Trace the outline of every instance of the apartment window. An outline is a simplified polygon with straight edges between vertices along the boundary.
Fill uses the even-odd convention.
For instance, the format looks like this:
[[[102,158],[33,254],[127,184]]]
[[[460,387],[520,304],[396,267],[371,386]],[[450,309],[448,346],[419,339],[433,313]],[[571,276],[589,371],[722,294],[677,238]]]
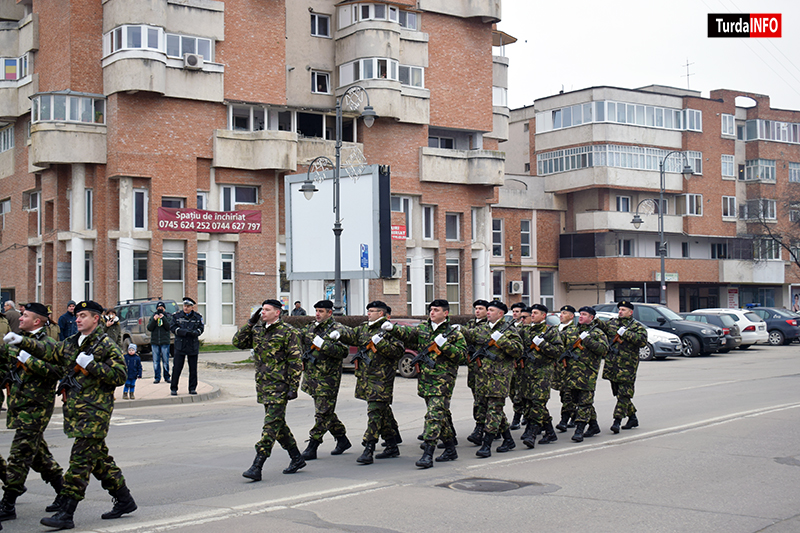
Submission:
[[[318,37],[330,37],[330,16],[313,13],[310,14],[311,31],[311,35]]]
[[[266,129],[267,125],[267,110],[259,106],[235,105],[230,105],[228,109],[229,118],[228,123],[228,129],[236,131],[262,131]],[[279,128],[269,128],[272,129],[281,129]]]
[[[454,149],[454,138],[442,137],[433,136],[429,136],[428,141],[428,147],[435,148],[450,149]]]
[[[348,85],[360,80],[377,79],[386,79],[398,81],[398,61],[387,58],[365,58],[346,63],[339,67],[339,85],[342,86]]]
[[[133,207],[133,228],[136,229],[147,230],[147,224],[148,196],[147,190],[143,189],[134,189],[133,194],[134,198]],[[180,296],[179,299],[183,297],[184,296]]]
[[[522,292],[520,295],[520,301],[529,307],[531,304],[531,275],[532,275],[530,271],[523,271],[521,274],[521,279],[523,287]]]
[[[794,209],[790,210],[790,221],[794,223],[800,222],[800,210],[799,210]]]
[[[174,34],[166,34],[166,54],[168,57],[183,58],[185,54],[197,54],[202,56],[205,61],[212,61],[211,52],[211,40],[198,37]]]
[[[28,193],[27,203],[28,205],[28,211],[35,213],[36,217],[36,235],[41,237],[41,210],[40,206],[41,198],[41,192],[39,191]]]
[[[148,252],[144,251],[134,251],[133,256],[133,277],[134,299],[147,298],[148,294]]]
[[[737,206],[736,197],[732,196],[722,196],[722,218],[737,218]]]
[[[736,126],[736,136],[737,140],[742,141],[746,140],[745,139],[745,133],[744,126]]]
[[[740,218],[750,220],[776,220],[776,201],[768,199],[756,199],[750,200],[743,204],[740,211]]]
[[[619,212],[630,212],[631,198],[626,196],[616,196],[616,210]]]
[[[10,212],[11,208],[11,199],[6,199],[1,201],[0,202],[0,215],[2,226],[0,226],[0,229],[4,229],[5,225],[5,215]]]
[[[544,175],[592,167],[611,167],[658,171],[663,160],[665,172],[679,173],[683,170],[684,161],[679,158],[664,159],[669,152],[661,149],[624,145],[607,145],[602,144],[581,146],[537,154],[538,175]],[[683,153],[696,174],[702,174],[702,152],[688,151]]]
[[[1,61],[4,68],[2,80],[13,81],[22,79],[28,76],[30,72],[29,59],[29,55],[27,54],[22,55],[24,56],[12,58],[0,58]]]
[[[690,253],[689,244],[688,242],[682,242],[681,245],[681,257],[684,258],[688,258],[690,257]]]
[[[103,52],[105,56],[117,51],[127,49],[149,49],[163,52],[163,31],[161,28],[144,25],[124,25],[116,28],[103,36]]]
[[[800,182],[800,163],[791,162],[788,164],[789,172],[789,182]]]
[[[492,105],[496,107],[508,107],[508,88],[493,86],[493,96]]]
[[[412,287],[411,264],[411,258],[407,256],[406,263],[406,285],[407,313],[406,311],[407,316],[413,316],[413,292]]]
[[[32,98],[32,119],[34,123],[51,121],[58,122],[72,122],[104,124],[105,99],[83,96],[60,94],[42,94]]]
[[[654,245],[654,256],[656,257],[660,257],[660,242],[655,242]],[[665,257],[669,257],[668,248],[668,243],[665,243],[664,248],[664,253]]]
[[[523,125],[523,130],[524,132],[528,132],[529,130],[529,123],[527,122],[526,121]]]
[[[185,207],[185,201],[183,198],[169,197],[162,197],[161,206],[167,208],[174,208],[179,209]]]
[[[524,171],[526,172],[530,172],[530,170],[531,166],[529,162],[525,162],[527,163],[524,163]]]
[[[689,109],[683,109],[684,119],[685,130],[698,131],[702,131],[702,112],[697,110]]]
[[[35,282],[36,289],[35,290],[35,295],[36,301],[40,302],[43,301],[43,276],[43,271],[42,248],[41,246],[36,249],[36,259]]]
[[[521,257],[531,257],[531,220],[521,220],[520,223],[520,253]]]
[[[702,195],[698,194],[688,194],[684,195],[678,195],[676,205],[677,211],[676,215],[681,215],[702,216],[703,212],[702,207],[703,203]]]
[[[745,181],[767,181],[774,182],[776,178],[776,164],[775,160],[757,159],[752,160],[747,160],[745,166]]]
[[[619,239],[618,242],[618,256],[633,256],[634,241],[631,239]]]
[[[222,186],[222,211],[233,211],[236,204],[257,204],[258,202],[257,187],[241,186]]]
[[[88,301],[93,299],[93,257],[92,252],[85,252],[84,261],[85,261],[84,270],[84,299]]]
[[[648,200],[650,200],[653,206],[654,210],[654,214],[659,214],[659,208],[660,198],[652,198]],[[665,197],[662,204],[664,214],[669,214],[668,206],[669,202]]]
[[[280,293],[289,293],[291,285],[287,275],[287,271],[286,260],[280,262],[279,269],[279,273]]]
[[[460,314],[460,279],[459,258],[446,258],[446,293],[448,302],[450,306],[450,313],[454,315]]]
[[[399,81],[403,85],[424,88],[424,68],[422,67],[403,65],[399,65],[398,70]]]
[[[434,237],[434,208],[430,206],[424,206],[423,209],[423,239],[428,240],[432,240]]]
[[[202,191],[197,191],[197,209],[204,210],[208,210],[208,192]]]
[[[93,225],[93,193],[92,189],[85,189],[85,229],[92,229]]]
[[[417,14],[411,12],[400,10],[399,13],[399,23],[401,27],[411,30],[416,31],[417,29]]]
[[[711,243],[711,259],[725,259],[729,258],[728,253],[728,247],[727,243]]]
[[[330,94],[330,81],[329,83],[330,76],[328,72],[311,71],[312,90],[311,88],[312,93],[323,94]]]
[[[771,238],[763,238],[754,240],[754,259],[759,260],[776,260],[781,258],[781,250],[779,242]]]
[[[734,155],[721,155],[721,174],[723,178],[729,177],[730,178],[735,178],[734,163]]]
[[[14,127],[15,126],[11,125],[0,130],[0,153],[7,151],[14,148]]]
[[[504,274],[503,270],[493,270],[492,273],[492,298],[498,300],[504,300]]]
[[[207,272],[206,253],[202,252],[197,254],[197,276],[198,286],[197,309],[198,313],[205,317],[206,315],[207,291]]]
[[[454,213],[446,213],[445,218],[446,240],[451,241],[460,241],[460,214]]]
[[[734,116],[729,114],[721,114],[721,134],[731,136],[735,135],[735,131]]]
[[[221,276],[221,280],[222,284],[221,288],[222,322],[223,325],[234,325],[234,303],[235,299],[234,272],[234,254],[230,253],[221,253],[221,265],[222,269]]]
[[[162,289],[164,298],[178,301],[182,300],[185,294],[184,287],[184,256],[183,252],[162,252],[162,263],[163,285]]]
[[[542,272],[540,275],[540,303],[548,307],[548,309],[553,310],[555,306],[554,303],[554,290],[555,286],[554,279],[554,275],[551,271],[546,273]]]
[[[406,238],[408,239],[412,238],[412,229],[411,225],[412,219],[411,214],[412,206],[411,197],[393,196],[391,198],[391,210],[395,212],[403,212],[405,216],[405,220]]]
[[[434,261],[431,257],[424,259],[424,277],[425,299],[425,307],[427,308],[430,302],[434,300]]]
[[[492,253],[493,257],[503,257],[503,219],[492,219]]]

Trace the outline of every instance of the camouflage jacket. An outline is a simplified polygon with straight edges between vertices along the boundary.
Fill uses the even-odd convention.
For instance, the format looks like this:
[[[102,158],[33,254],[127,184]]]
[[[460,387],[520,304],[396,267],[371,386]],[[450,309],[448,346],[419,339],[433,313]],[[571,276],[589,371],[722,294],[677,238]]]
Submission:
[[[340,341],[348,345],[368,350],[371,360],[369,364],[360,363],[355,371],[356,378],[355,397],[366,401],[385,402],[391,403],[393,398],[393,387],[398,363],[405,353],[402,343],[388,335],[380,327],[387,319],[381,318],[372,324],[365,322],[353,329],[342,325]],[[377,345],[370,341],[376,334],[381,337]]]
[[[457,377],[459,364],[465,356],[466,350],[466,343],[462,334],[458,329],[452,327],[448,317],[435,330],[430,320],[413,327],[395,325],[389,333],[403,342],[406,347],[416,350],[421,357],[429,360],[419,362],[418,366],[420,373],[418,377],[418,395],[422,397],[435,396],[451,397]],[[435,343],[435,339],[440,334],[446,338],[446,342],[440,347]]]
[[[489,324],[469,331],[467,335],[468,341],[486,350],[486,356],[475,362],[480,365],[481,369],[477,374],[475,380],[476,393],[481,397],[508,397],[512,376],[514,372],[514,362],[519,358],[522,351],[522,343],[519,333],[514,325],[501,319],[493,327]],[[490,337],[495,332],[501,332],[501,336],[496,342]]]
[[[300,335],[294,327],[279,319],[269,326],[260,322],[254,327],[248,323],[239,329],[232,339],[232,344],[239,349],[254,349],[254,354],[257,401],[262,404],[286,402],[288,392],[297,392],[302,371]]]
[[[563,361],[556,361],[553,366],[554,370],[551,383],[551,388],[558,390],[562,390],[562,388],[565,372],[565,365]],[[562,345],[558,354],[557,359],[561,357],[566,348],[565,345],[564,330],[573,324],[563,325],[565,324],[559,324],[558,326],[554,326],[558,331],[562,341]]]
[[[522,398],[531,399],[548,399],[554,370],[554,363],[563,351],[563,347],[560,334],[557,327],[548,326],[545,322],[535,324],[518,326],[523,348],[523,357],[517,360],[517,381],[518,393]],[[543,337],[537,349],[534,340],[538,336]]]
[[[303,349],[303,366],[304,372],[301,390],[313,397],[322,396],[338,396],[342,371],[342,361],[348,354],[348,348],[340,342],[331,340],[329,334],[340,327],[331,317],[321,323],[311,322],[300,332]],[[318,348],[312,343],[317,336],[323,339],[322,347]]]
[[[579,324],[567,326],[561,333],[565,351],[570,351],[573,357],[565,357],[562,364],[566,365],[563,385],[568,389],[594,391],[596,387],[596,380],[602,360],[608,349],[608,342],[606,336],[599,326],[599,320],[595,319],[588,324],[584,325]],[[590,336],[578,343],[581,332],[588,332]]]
[[[39,431],[44,431],[52,415],[55,401],[55,387],[61,375],[61,368],[44,359],[48,348],[53,351],[57,342],[48,336],[46,328],[42,328],[34,333],[22,332],[23,337],[29,337],[39,342],[33,345],[31,350],[27,350],[31,355],[23,366],[17,359],[20,350],[19,346],[5,345],[0,348],[4,380],[10,378],[13,371],[21,382],[11,379],[9,385],[7,427],[11,429],[21,428]]]
[[[107,435],[114,404],[114,392],[117,387],[123,385],[127,378],[127,371],[121,351],[113,341],[97,328],[79,344],[80,333],[72,335],[59,343],[42,346],[43,342],[25,337],[19,347],[33,354],[35,349],[44,350],[44,359],[59,366],[63,377],[73,376],[75,380],[80,386],[80,390],[65,390],[66,400],[63,406],[64,416],[64,431],[70,438],[85,438],[104,439]],[[86,365],[85,374],[78,367],[76,371],[76,358],[83,352],[94,356],[94,360]],[[34,343],[40,344],[39,348],[34,348]]]
[[[631,317],[627,318],[615,318],[603,323],[601,327],[609,340],[609,349],[605,357],[605,362],[603,372],[603,379],[620,382],[634,382],[639,362],[639,350],[647,344],[647,330],[642,324]],[[618,330],[623,326],[627,329],[623,334],[618,336]]]
[[[48,336],[58,342],[60,334],[60,329],[57,323],[50,322],[48,326],[46,327]]]

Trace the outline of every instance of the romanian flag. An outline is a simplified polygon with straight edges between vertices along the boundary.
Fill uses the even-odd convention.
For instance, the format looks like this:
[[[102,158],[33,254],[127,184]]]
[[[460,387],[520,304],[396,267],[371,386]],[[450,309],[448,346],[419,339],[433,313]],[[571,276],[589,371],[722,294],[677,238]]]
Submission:
[[[4,59],[5,67],[5,75],[4,79],[9,80],[17,80],[17,59]]]

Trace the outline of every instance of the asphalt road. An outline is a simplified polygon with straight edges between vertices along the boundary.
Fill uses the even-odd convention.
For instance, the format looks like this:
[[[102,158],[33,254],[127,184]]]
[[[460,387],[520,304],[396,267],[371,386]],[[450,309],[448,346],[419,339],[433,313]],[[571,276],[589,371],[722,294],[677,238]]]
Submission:
[[[560,435],[558,442],[528,450],[518,441],[514,451],[479,460],[465,437],[472,430],[471,399],[463,367],[453,402],[454,417],[460,440],[459,460],[419,471],[413,464],[421,455],[416,438],[422,427],[424,403],[416,394],[416,380],[397,379],[394,409],[404,439],[400,457],[365,466],[354,463],[361,451],[360,438],[366,423],[366,403],[353,398],[354,375],[345,374],[337,410],[355,446],[339,458],[328,455],[334,441],[327,436],[317,459],[295,475],[282,475],[289,456],[277,446],[264,468],[264,481],[253,483],[240,476],[254,458],[253,444],[259,438],[264,408],[256,403],[252,367],[235,369],[201,368],[200,378],[222,388],[219,399],[199,404],[129,407],[117,411],[107,442],[126,478],[140,509],[116,521],[103,521],[98,516],[112,507],[111,499],[93,479],[75,515],[77,531],[131,532],[308,531],[333,530],[359,532],[517,531],[668,532],[800,532],[800,347],[795,346],[758,348],[722,355],[641,363],[634,402],[639,410],[640,428],[613,435],[609,430],[614,403],[608,382],[599,379],[596,404],[603,433],[580,444],[570,442],[571,431]],[[17,502],[17,519],[2,523],[6,531],[49,531],[38,523],[54,494],[34,473],[27,482],[28,490]],[[303,394],[289,405],[288,421],[298,441],[304,441],[313,422],[313,403]],[[60,419],[55,417],[45,436],[60,464],[67,465],[71,441],[61,433]],[[14,433],[5,429],[0,436],[0,447],[7,451]],[[551,414],[558,414],[557,396],[550,403]],[[487,488],[510,489],[499,492],[472,491]]]

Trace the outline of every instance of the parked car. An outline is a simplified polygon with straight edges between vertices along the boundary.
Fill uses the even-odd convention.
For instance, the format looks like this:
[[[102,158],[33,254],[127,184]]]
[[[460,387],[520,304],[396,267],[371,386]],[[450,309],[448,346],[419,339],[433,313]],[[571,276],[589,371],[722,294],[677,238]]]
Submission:
[[[405,349],[405,353],[398,363],[398,373],[401,377],[408,378],[413,378],[417,377],[417,372],[415,367],[409,363],[417,355],[416,351],[409,349]],[[357,352],[359,348],[350,346],[348,355],[343,362],[343,370],[354,371],[355,367],[352,358]],[[405,326],[416,326],[422,322],[417,319],[407,319],[402,318],[398,319],[391,319],[394,324]]]
[[[156,306],[159,301],[164,302],[166,313],[173,314],[179,310],[178,304],[173,300],[153,298],[120,301],[115,308],[118,317],[120,322],[122,343],[121,350],[125,353],[129,344],[136,344],[141,354],[151,352],[150,333],[146,328],[151,317],[155,314]],[[170,352],[173,350],[174,335],[171,335]]]
[[[706,313],[710,312],[727,315],[735,320],[742,336],[742,343],[738,348],[744,350],[748,349],[753,345],[757,343],[764,343],[768,342],[767,323],[756,314],[747,310],[728,308],[705,308],[698,309],[692,312],[702,312]]]
[[[800,338],[800,319],[790,311],[785,309],[765,307],[748,307],[747,310],[752,312],[759,316],[766,322],[768,335],[768,340],[769,344],[774,346],[781,345],[787,345]]]
[[[683,349],[680,337],[672,333],[652,328],[646,326],[648,344],[639,350],[639,359],[643,361],[647,361],[655,359],[664,359],[669,356],[673,356],[682,355]],[[596,317],[601,320],[609,320],[618,316],[616,313],[604,312],[597,312]]]
[[[634,303],[634,318],[646,326],[678,335],[681,340],[683,348],[683,355],[688,357],[715,352],[724,348],[725,339],[721,328],[706,324],[702,324],[685,320],[672,310],[665,306],[657,304]],[[616,303],[593,305],[596,311],[616,313],[617,309]]]
[[[721,353],[728,353],[729,351],[738,347],[742,344],[742,337],[735,320],[726,314],[706,313],[700,311],[692,313],[680,313],[686,320],[712,324],[721,327],[725,336],[725,348],[718,351]]]

